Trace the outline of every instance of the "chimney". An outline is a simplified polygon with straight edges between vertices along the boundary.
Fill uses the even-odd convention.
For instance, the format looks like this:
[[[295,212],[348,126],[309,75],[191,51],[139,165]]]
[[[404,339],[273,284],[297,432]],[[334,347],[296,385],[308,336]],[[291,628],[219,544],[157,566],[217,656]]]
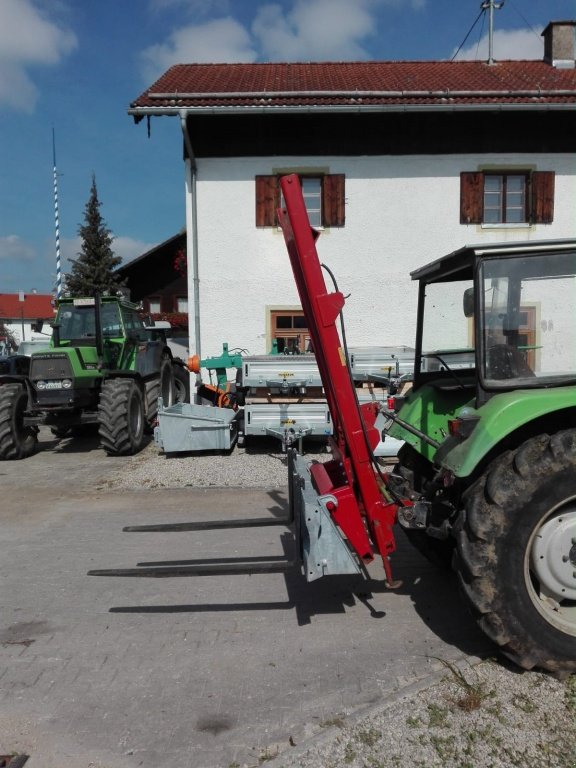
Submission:
[[[544,60],[553,66],[559,68],[575,68],[576,30],[576,21],[554,21],[549,23],[542,33],[544,40]]]

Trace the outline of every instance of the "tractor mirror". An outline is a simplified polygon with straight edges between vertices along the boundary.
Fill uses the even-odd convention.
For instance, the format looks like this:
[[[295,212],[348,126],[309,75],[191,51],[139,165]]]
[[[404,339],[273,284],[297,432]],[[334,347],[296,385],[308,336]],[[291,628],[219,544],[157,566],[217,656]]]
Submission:
[[[469,318],[474,316],[474,288],[470,287],[464,291],[463,298],[463,310],[465,317]]]

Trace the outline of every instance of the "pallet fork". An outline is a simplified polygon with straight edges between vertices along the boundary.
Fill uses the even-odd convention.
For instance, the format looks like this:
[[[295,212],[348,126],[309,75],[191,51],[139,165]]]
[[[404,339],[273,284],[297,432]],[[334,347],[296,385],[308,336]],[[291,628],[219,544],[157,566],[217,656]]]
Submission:
[[[131,526],[123,529],[130,532],[184,532],[279,525],[292,527],[299,557],[295,560],[279,560],[275,558],[222,559],[199,562],[192,565],[171,565],[90,571],[88,575],[139,577],[168,577],[285,572],[300,564],[307,581],[313,581],[325,575],[366,573],[365,568],[378,552],[382,558],[387,585],[394,586],[389,558],[395,547],[393,528],[399,506],[410,503],[392,497],[386,486],[386,477],[380,473],[373,452],[381,437],[374,425],[378,414],[378,405],[372,402],[360,405],[355,391],[346,350],[343,323],[341,339],[336,325],[345,303],[344,295],[336,288],[332,293],[327,290],[315,243],[319,233],[311,228],[297,175],[282,177],[281,182],[286,208],[279,209],[278,213],[333,423],[333,435],[329,440],[333,458],[324,463],[309,463],[292,448],[288,451],[289,513],[286,518],[264,518],[139,526]]]

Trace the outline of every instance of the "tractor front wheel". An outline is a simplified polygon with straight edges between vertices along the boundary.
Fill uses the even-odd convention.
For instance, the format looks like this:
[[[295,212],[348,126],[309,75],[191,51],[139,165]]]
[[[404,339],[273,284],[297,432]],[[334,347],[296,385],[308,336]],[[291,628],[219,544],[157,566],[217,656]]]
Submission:
[[[37,437],[38,429],[34,427],[24,427],[23,422],[23,416],[27,407],[28,397],[26,390],[18,384],[5,384],[0,387],[0,460],[17,460],[28,457],[34,453],[38,442]]]
[[[501,647],[503,653],[525,669],[537,667],[562,675],[576,671],[576,430],[570,429],[551,435],[541,435],[527,441],[516,450],[508,452],[495,461],[466,494],[465,507],[458,524],[456,564],[461,586],[473,609],[484,632]]]
[[[143,447],[145,417],[142,393],[136,382],[130,379],[110,379],[103,381],[98,409],[99,415],[99,433],[101,445],[108,455],[132,455],[138,452]]]

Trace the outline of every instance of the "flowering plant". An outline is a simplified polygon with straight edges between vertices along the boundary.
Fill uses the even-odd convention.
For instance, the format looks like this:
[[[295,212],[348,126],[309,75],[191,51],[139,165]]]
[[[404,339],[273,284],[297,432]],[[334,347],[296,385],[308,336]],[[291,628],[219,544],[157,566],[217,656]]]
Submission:
[[[173,328],[188,329],[188,314],[183,312],[161,312],[159,313],[150,313],[153,320],[169,321]]]
[[[187,272],[187,256],[185,250],[181,249],[176,252],[176,255],[173,261],[173,267],[176,272],[182,277],[186,276]]]

